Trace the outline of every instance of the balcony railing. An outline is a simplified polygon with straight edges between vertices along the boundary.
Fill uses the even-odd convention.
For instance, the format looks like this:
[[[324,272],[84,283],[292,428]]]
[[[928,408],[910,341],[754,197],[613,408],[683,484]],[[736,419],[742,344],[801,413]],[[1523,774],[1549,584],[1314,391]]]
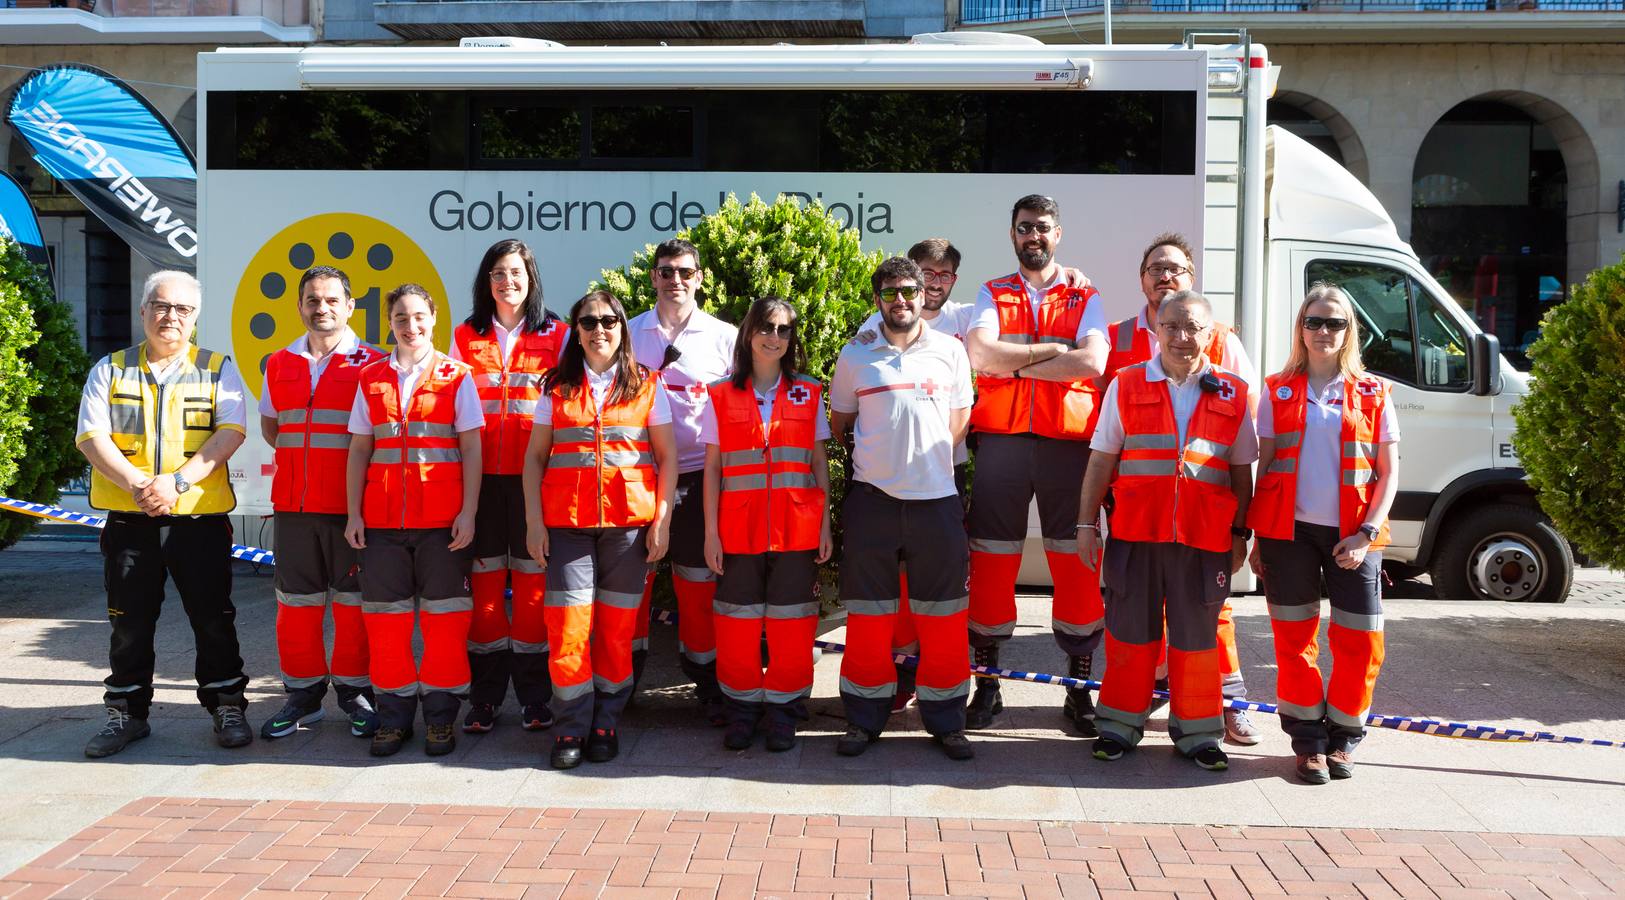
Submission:
[[[1625,0],[1112,0],[1113,13],[1170,13],[1193,14],[1264,13],[1458,12],[1463,13],[1512,13],[1534,11],[1582,12],[1625,11]],[[1103,0],[960,0],[960,23],[966,25],[1016,22],[1067,15],[1100,14],[1103,10]]]
[[[208,17],[225,16],[262,17],[282,26],[300,26],[309,24],[309,0],[0,0],[0,8],[36,9],[53,8],[78,9],[110,17]]]

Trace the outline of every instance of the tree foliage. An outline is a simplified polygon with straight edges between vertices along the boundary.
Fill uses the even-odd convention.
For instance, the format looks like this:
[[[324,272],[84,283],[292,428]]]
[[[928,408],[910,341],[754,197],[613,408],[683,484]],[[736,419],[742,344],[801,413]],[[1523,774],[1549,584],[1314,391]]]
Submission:
[[[1540,505],[1562,534],[1593,559],[1615,568],[1625,568],[1625,261],[1594,271],[1567,301],[1551,309],[1543,319],[1540,336],[1531,348],[1533,385],[1530,392],[1513,411],[1517,427],[1513,442],[1531,484],[1537,489]]]
[[[85,461],[74,446],[79,397],[89,365],[69,307],[56,301],[43,270],[26,259],[18,243],[0,239],[0,491],[13,498],[52,504],[59,498],[61,486],[84,471]],[[18,515],[0,516],[0,548],[7,547],[31,531],[40,520]]]

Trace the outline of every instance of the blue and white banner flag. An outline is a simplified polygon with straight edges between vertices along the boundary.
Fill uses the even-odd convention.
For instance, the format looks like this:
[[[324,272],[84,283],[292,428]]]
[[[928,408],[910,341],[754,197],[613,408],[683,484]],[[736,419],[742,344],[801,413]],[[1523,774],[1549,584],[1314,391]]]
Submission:
[[[0,172],[0,237],[6,237],[18,242],[29,260],[49,271],[50,261],[34,210],[21,185],[4,172]]]

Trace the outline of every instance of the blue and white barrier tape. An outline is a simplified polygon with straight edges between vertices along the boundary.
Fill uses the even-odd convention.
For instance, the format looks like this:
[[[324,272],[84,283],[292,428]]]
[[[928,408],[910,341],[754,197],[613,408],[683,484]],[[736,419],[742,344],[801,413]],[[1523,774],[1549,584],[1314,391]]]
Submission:
[[[1625,742],[1582,738],[1541,731],[1527,731],[1496,726],[1468,724],[1421,718],[1368,714],[1366,724],[1372,727],[1451,738],[1497,742],[1535,742],[1595,746],[1625,749]],[[103,517],[76,512],[59,507],[33,503],[0,496],[0,508],[41,518],[98,528],[106,525]],[[1100,682],[1055,675],[974,665],[970,671],[983,676],[1099,691]],[[230,556],[253,563],[275,565],[274,553],[265,549],[233,544]],[[1279,713],[1277,705],[1253,701],[1225,698],[1224,705],[1229,708],[1275,715]],[[676,624],[677,614],[667,608],[654,611],[654,619],[666,624]],[[830,652],[844,653],[845,644],[815,639],[814,646]],[[911,666],[919,661],[917,656],[895,654],[894,662]],[[1153,695],[1167,700],[1169,692],[1156,690]]]

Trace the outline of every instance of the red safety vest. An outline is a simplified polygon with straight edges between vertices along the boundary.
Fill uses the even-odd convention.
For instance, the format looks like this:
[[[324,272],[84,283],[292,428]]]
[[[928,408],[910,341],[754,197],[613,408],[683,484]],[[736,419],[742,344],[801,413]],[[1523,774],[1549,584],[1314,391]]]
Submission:
[[[1149,361],[1152,355],[1150,340],[1151,332],[1139,327],[1139,314],[1114,323],[1107,330],[1111,343],[1104,374],[1097,380],[1097,384],[1103,392],[1120,369]],[[1215,322],[1213,326],[1213,337],[1205,354],[1213,365],[1222,367],[1227,336],[1232,330],[1229,326]]]
[[[973,430],[997,434],[1030,433],[1059,439],[1086,440],[1092,435],[1098,415],[1099,392],[1092,381],[1055,382],[1029,379],[980,376],[977,381],[977,396],[970,419]],[[1093,288],[1073,289],[1060,282],[1050,288],[1040,303],[1037,323],[1020,273],[987,282],[999,320],[999,340],[1020,344],[1057,343],[1070,350],[1076,348],[1076,335],[1087,306],[1099,295]]]
[[[1293,376],[1278,373],[1265,378],[1275,429],[1275,456],[1260,480],[1249,508],[1247,523],[1260,536],[1289,541],[1294,537],[1295,499],[1300,455],[1307,413],[1308,381],[1306,373]],[[1340,532],[1344,536],[1353,535],[1366,519],[1376,479],[1375,467],[1382,414],[1388,400],[1389,384],[1379,377],[1369,375],[1359,379],[1345,379],[1341,439],[1339,509]],[[1386,518],[1372,547],[1386,546],[1391,539]]]
[[[350,435],[347,427],[362,367],[382,357],[382,351],[361,343],[351,354],[330,356],[314,390],[310,389],[309,360],[284,348],[271,356],[266,367],[266,381],[272,407],[276,410],[275,471],[272,488],[272,500],[275,511],[338,514],[346,513],[346,468]]]
[[[398,375],[387,356],[364,367],[359,380],[373,424],[374,446],[368,468],[363,504],[364,524],[374,528],[448,528],[461,510],[463,490],[461,453],[456,425],[456,394],[462,379],[470,374],[470,367],[437,351],[405,405],[400,397]]]
[[[584,378],[573,397],[566,398],[557,386],[549,392],[552,412],[552,446],[542,485],[543,518],[545,526],[574,528],[629,527],[653,522],[656,511],[656,475],[649,433],[649,420],[659,380],[650,372],[633,400],[623,403],[607,402],[601,414],[597,410]]]
[[[1178,435],[1171,397],[1165,383],[1147,381],[1145,363],[1126,368],[1117,374],[1117,403],[1125,437],[1111,489],[1116,503],[1110,523],[1112,537],[1130,541],[1175,542],[1210,551],[1229,551],[1232,543],[1231,529],[1238,500],[1231,488],[1229,454],[1248,412],[1246,383],[1233,373],[1211,369],[1228,390],[1202,393],[1188,425],[1184,447],[1178,446]]]
[[[493,325],[488,335],[481,336],[466,321],[455,328],[454,340],[462,359],[472,367],[485,418],[482,434],[482,471],[486,474],[516,475],[522,473],[524,453],[531,435],[537,399],[541,396],[542,377],[556,365],[568,328],[559,319],[549,318],[539,332],[522,330],[515,336],[510,356],[505,359]]]
[[[753,387],[736,388],[728,378],[710,384],[709,393],[717,419],[722,481],[718,513],[720,536],[725,553],[733,554],[817,550],[826,501],[824,492],[818,488],[812,468],[822,386],[813,378],[798,375],[792,383],[782,378],[775,393],[770,425],[764,430]]]

